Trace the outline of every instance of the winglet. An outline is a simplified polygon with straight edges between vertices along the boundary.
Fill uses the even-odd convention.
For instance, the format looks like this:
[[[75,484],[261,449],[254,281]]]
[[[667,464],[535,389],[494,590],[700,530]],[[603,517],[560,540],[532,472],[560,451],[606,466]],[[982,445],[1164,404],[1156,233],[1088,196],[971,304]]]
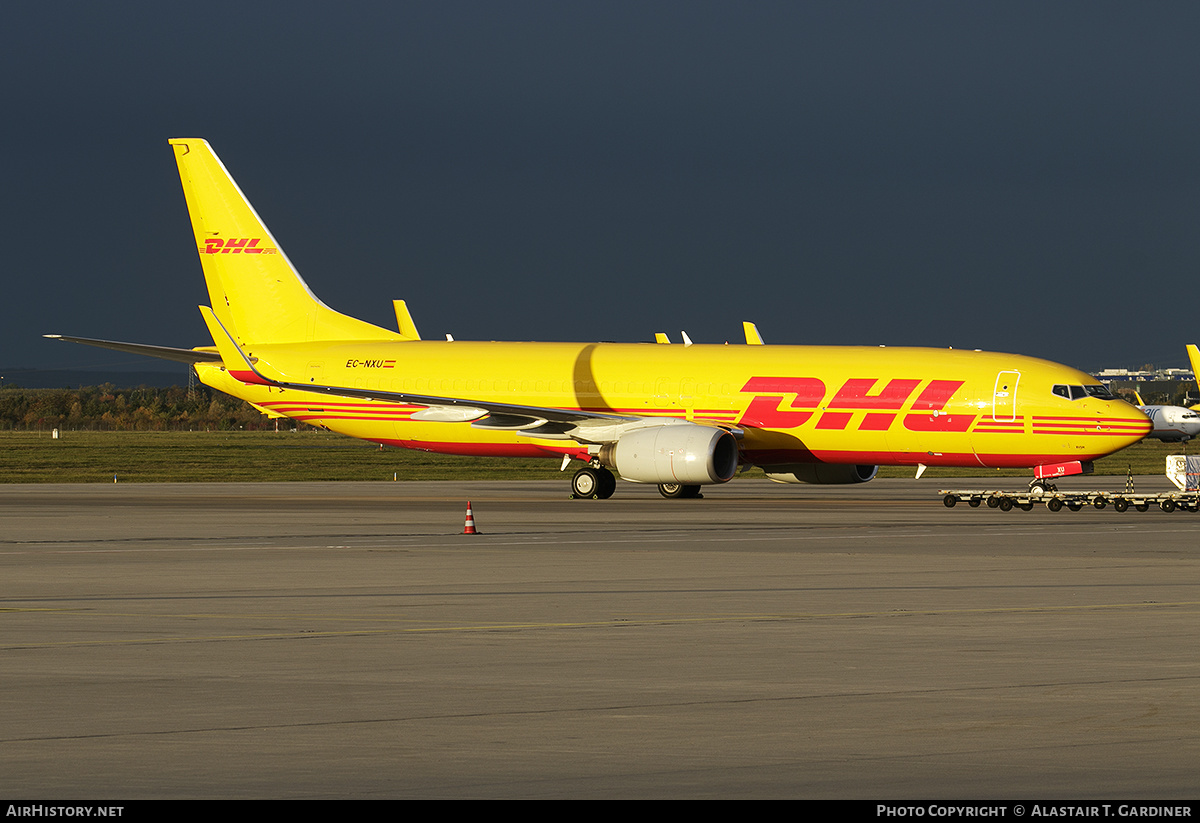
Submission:
[[[405,301],[403,300],[392,300],[397,321],[397,325],[400,335],[407,340],[421,340],[420,336]]]
[[[253,365],[211,309],[206,306],[198,307],[213,338],[226,369],[231,376],[245,384],[274,385],[271,381],[258,374]]]
[[[747,345],[764,345],[764,341],[753,322],[743,321],[743,327]]]

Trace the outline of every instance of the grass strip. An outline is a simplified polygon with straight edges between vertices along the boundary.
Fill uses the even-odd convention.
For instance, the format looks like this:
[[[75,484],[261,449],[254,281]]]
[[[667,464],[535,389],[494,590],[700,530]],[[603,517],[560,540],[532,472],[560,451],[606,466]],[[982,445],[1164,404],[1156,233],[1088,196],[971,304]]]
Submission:
[[[63,431],[56,440],[49,431],[0,431],[0,483],[94,483],[137,482],[436,480],[507,480],[563,478],[558,460],[459,457],[381,447],[326,431],[293,432],[206,431],[199,432]],[[1184,453],[1183,445],[1146,441],[1096,463],[1097,475],[1163,474],[1166,455]],[[1032,476],[1029,470],[950,469],[930,467],[924,477]],[[883,467],[880,477],[912,477],[915,469],[907,467]],[[757,468],[738,477],[763,477]]]

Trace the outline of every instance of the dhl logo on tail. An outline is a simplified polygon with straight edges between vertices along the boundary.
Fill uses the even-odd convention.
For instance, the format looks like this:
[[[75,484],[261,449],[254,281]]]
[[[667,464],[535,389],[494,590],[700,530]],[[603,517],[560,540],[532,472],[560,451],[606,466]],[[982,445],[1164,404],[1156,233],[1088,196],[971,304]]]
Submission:
[[[201,254],[225,254],[236,253],[255,254],[275,254],[276,250],[272,248],[259,248],[259,244],[263,242],[261,238],[232,238],[225,240],[218,238],[205,238],[204,246],[201,250]]]

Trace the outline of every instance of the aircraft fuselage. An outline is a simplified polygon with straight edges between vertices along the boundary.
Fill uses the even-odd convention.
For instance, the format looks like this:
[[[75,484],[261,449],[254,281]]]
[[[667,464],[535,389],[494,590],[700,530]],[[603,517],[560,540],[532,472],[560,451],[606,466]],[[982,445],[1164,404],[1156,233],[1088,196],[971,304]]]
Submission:
[[[1123,400],[1092,397],[1071,400],[1051,392],[1056,384],[1095,384],[1095,379],[1069,367],[1021,355],[921,348],[468,342],[464,341],[336,342],[248,345],[246,353],[264,367],[318,384],[660,418],[673,418],[741,430],[741,461],[763,466],[801,463],[1029,467],[1067,460],[1089,461],[1139,441],[1150,429],[1145,416]],[[270,410],[355,437],[408,448],[467,455],[546,456],[581,453],[580,444],[450,422],[412,420],[422,406],[365,400],[240,383],[215,364],[198,368],[202,381]]]

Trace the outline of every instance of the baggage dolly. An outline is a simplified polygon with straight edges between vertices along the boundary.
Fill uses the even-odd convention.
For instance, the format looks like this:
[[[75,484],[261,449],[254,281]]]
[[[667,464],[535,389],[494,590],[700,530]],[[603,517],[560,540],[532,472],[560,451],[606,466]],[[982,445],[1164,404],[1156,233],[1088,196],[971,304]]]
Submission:
[[[1054,485],[1032,487],[1026,491],[978,489],[943,489],[938,492],[942,496],[944,505],[950,509],[962,501],[974,508],[985,504],[989,507],[1008,511],[1016,507],[1026,511],[1032,510],[1035,504],[1042,503],[1051,511],[1059,511],[1064,507],[1076,512],[1087,506],[1103,509],[1110,505],[1118,512],[1125,512],[1131,507],[1143,513],[1153,505],[1165,512],[1180,511],[1200,512],[1200,456],[1172,455],[1166,458],[1166,475],[1180,491],[1144,494],[1136,492],[1131,472],[1127,477],[1126,488],[1122,493],[1097,490],[1075,491],[1060,491]]]

